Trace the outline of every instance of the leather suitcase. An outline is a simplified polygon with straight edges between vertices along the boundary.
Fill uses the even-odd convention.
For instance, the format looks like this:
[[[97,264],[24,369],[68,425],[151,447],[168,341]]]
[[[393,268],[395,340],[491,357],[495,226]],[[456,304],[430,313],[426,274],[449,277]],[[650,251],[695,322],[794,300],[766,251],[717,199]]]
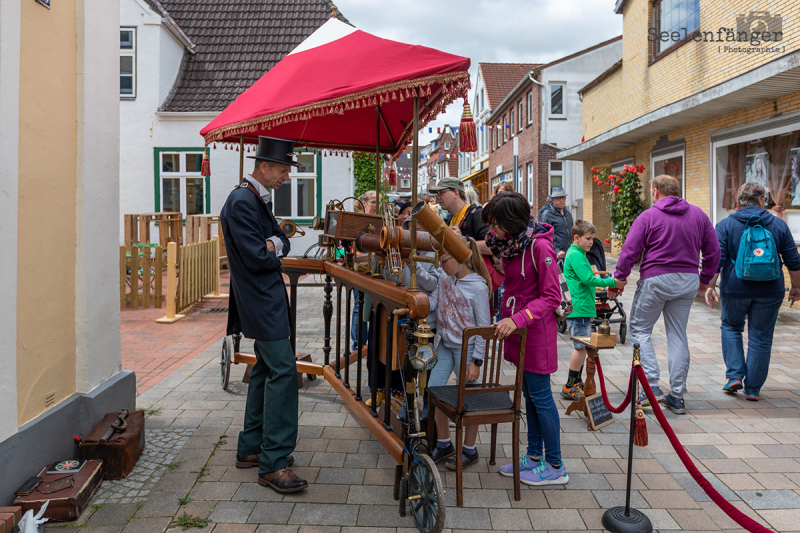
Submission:
[[[46,501],[50,501],[43,517],[55,521],[69,521],[76,520],[87,505],[102,481],[102,462],[98,460],[89,460],[77,474],[46,474],[50,465],[44,467],[38,475],[42,480],[38,487],[29,495],[16,497],[13,504],[22,508],[23,514],[31,508],[35,515]]]
[[[124,478],[130,473],[143,450],[145,445],[145,420],[143,411],[136,411],[129,414],[126,409],[120,413],[108,413],[84,440],[79,449],[79,459],[103,460],[103,479],[112,480]]]

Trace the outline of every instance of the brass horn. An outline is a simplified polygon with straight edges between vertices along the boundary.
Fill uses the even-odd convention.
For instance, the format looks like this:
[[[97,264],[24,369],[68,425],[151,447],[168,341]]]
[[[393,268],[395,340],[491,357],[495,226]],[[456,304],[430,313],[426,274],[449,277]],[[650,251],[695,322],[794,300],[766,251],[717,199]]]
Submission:
[[[287,238],[291,238],[298,233],[302,236],[304,236],[305,232],[297,226],[295,222],[289,219],[286,219],[279,223],[281,229],[284,233]]]
[[[444,222],[430,207],[425,201],[420,201],[412,210],[412,214],[427,232],[441,244],[443,249],[454,257],[458,263],[463,263],[471,257],[471,250]]]

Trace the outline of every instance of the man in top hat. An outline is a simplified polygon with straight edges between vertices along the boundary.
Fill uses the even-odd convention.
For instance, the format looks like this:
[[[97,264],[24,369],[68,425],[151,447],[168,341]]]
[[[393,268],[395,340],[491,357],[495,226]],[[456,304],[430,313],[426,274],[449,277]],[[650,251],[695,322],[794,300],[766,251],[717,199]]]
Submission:
[[[280,493],[296,492],[304,489],[308,483],[294,474],[290,468],[298,431],[298,394],[295,358],[290,341],[290,320],[287,296],[281,270],[281,258],[290,252],[290,244],[267,205],[271,197],[270,189],[276,189],[289,178],[290,166],[297,166],[292,157],[294,141],[261,137],[255,157],[255,169],[230,194],[220,214],[231,273],[231,286],[244,336],[254,339],[257,360],[250,377],[243,430],[239,434],[236,462],[236,468],[259,467],[258,482]]]
[[[566,207],[566,200],[567,194],[563,187],[554,187],[551,192],[550,201],[540,209],[537,217],[539,221],[553,226],[554,230],[554,238],[553,245],[559,259],[564,258],[568,249],[572,243],[571,233],[573,224],[573,218],[570,212]]]

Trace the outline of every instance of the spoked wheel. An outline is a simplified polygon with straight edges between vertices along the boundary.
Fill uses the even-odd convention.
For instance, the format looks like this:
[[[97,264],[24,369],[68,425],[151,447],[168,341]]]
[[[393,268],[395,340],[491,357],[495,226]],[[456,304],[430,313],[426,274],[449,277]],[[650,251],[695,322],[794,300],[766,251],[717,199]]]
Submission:
[[[223,390],[227,391],[229,387],[230,371],[231,364],[234,351],[232,336],[225,336],[222,347],[220,364],[221,370],[221,382]]]
[[[567,329],[567,324],[566,320],[562,321],[558,321],[558,329],[559,333],[563,334],[566,333]]]
[[[622,322],[620,323],[619,334],[619,338],[620,344],[625,344],[626,340],[627,332],[627,326],[626,322]]]
[[[410,510],[420,532],[425,533],[441,533],[445,520],[445,513],[444,492],[439,473],[432,459],[426,454],[419,454],[414,456],[409,469],[408,495]]]

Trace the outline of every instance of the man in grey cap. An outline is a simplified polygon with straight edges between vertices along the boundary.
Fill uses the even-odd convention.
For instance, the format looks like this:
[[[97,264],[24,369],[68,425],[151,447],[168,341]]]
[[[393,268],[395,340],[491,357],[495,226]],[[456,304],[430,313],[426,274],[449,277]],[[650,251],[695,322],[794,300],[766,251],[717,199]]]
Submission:
[[[435,187],[431,187],[430,191],[435,194],[438,204],[449,213],[449,218],[445,222],[455,231],[466,237],[475,239],[482,254],[491,256],[491,251],[486,247],[484,240],[489,228],[481,219],[482,205],[471,205],[466,202],[465,186],[460,179],[453,177],[446,177],[439,180]]]
[[[566,206],[566,192],[563,187],[553,187],[550,197],[550,202],[546,204],[539,210],[538,217],[539,221],[553,226],[554,230],[554,240],[553,245],[559,259],[563,259],[572,242],[571,235],[573,223],[573,218]]]

